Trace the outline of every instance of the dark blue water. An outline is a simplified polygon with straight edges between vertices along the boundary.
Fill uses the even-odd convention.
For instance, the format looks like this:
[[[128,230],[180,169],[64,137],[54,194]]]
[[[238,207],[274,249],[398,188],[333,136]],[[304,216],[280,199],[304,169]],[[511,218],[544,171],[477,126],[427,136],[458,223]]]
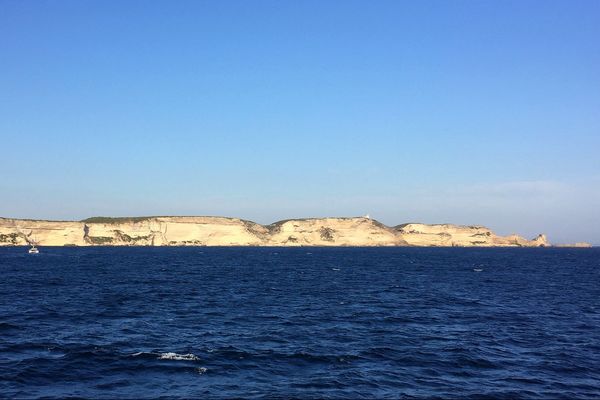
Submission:
[[[600,249],[580,249],[276,248],[42,248],[40,255],[28,255],[25,248],[0,248],[0,397],[209,397],[214,398],[247,397],[358,398],[386,397],[595,398],[600,397]]]

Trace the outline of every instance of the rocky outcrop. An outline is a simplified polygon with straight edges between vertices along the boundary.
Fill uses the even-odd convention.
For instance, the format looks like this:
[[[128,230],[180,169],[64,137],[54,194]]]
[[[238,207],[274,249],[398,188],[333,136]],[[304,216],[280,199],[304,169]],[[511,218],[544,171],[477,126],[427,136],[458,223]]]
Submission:
[[[543,234],[532,240],[527,240],[517,235],[503,237],[495,234],[489,229],[481,226],[431,225],[412,223],[389,227],[367,217],[345,218],[319,218],[284,220],[265,226],[249,221],[236,218],[216,217],[150,217],[112,218],[96,217],[81,221],[49,221],[0,218],[0,246],[35,244],[45,246],[99,246],[103,245],[120,246],[466,246],[479,246],[486,247],[497,246],[542,247],[550,245]]]
[[[589,248],[593,247],[590,243],[584,242],[575,242],[577,243],[567,244],[562,244],[556,245],[556,247],[560,247],[579,248]]]

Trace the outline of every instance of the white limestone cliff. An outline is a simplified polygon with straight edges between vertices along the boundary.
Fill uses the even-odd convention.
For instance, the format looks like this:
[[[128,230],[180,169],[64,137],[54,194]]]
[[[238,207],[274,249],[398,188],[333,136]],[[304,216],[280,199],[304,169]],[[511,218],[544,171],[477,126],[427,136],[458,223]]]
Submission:
[[[489,229],[482,226],[467,226],[448,224],[436,224],[430,225],[424,224],[411,223],[401,225],[394,227],[397,231],[408,244],[412,246],[430,246],[495,247],[503,246],[514,247],[544,247],[550,245],[545,235],[541,234],[532,240],[527,240],[518,235],[498,236]]]
[[[124,246],[334,246],[471,246],[490,247],[494,246],[537,247],[549,246],[547,238],[542,234],[532,240],[527,240],[517,235],[499,236],[483,226],[433,225],[411,223],[389,227],[367,217],[294,219],[277,222],[266,226],[237,218],[215,217],[151,217],[109,218],[97,217],[82,221],[53,221],[0,218],[0,246],[35,244],[45,246],[96,246],[101,245]]]

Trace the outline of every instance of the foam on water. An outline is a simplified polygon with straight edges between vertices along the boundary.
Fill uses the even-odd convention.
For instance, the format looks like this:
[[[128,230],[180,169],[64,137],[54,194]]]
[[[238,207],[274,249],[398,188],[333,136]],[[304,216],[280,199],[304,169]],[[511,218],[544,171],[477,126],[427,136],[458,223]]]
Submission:
[[[163,353],[159,355],[158,359],[167,360],[189,361],[195,361],[200,359],[195,355],[190,353],[188,354],[179,354],[171,352],[166,352],[168,353]]]

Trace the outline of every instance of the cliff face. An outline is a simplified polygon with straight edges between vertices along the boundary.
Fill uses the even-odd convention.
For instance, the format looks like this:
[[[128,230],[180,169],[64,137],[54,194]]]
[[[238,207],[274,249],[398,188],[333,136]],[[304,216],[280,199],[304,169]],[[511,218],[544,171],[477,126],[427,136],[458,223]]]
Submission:
[[[407,246],[406,241],[393,230],[374,220],[367,218],[326,218],[322,219],[289,220],[278,222],[268,226],[270,233],[267,239],[267,244],[277,246],[308,246],[312,245],[323,246]]]
[[[122,245],[152,245],[156,246],[175,245],[233,246],[240,245],[259,245],[264,244],[260,234],[266,234],[267,230],[260,225],[251,222],[233,218],[213,217],[157,217],[139,221],[129,222],[90,223],[85,222],[83,228],[85,232],[83,238],[84,243],[89,244]]]
[[[79,222],[46,221],[26,220],[8,219],[0,218],[0,245],[26,245],[32,243],[37,243],[50,246],[61,246],[69,244],[83,245],[83,224]]]
[[[474,246],[483,247],[506,246],[529,247],[544,247],[550,245],[545,235],[538,235],[534,240],[527,240],[517,235],[501,236],[496,235],[488,228],[481,226],[465,226],[446,224],[439,224],[431,225],[410,223],[401,225],[395,227],[396,230],[409,245],[414,246],[458,246],[465,247]]]
[[[540,247],[549,245],[545,235],[540,235],[532,241],[516,235],[501,237],[484,227],[476,226],[407,224],[391,228],[369,218],[332,218],[287,220],[264,226],[253,222],[235,218],[215,217],[138,217],[132,218],[93,218],[78,222],[26,220],[0,218],[0,246],[37,244],[44,246],[93,246],[97,245],[136,246],[486,246]]]

